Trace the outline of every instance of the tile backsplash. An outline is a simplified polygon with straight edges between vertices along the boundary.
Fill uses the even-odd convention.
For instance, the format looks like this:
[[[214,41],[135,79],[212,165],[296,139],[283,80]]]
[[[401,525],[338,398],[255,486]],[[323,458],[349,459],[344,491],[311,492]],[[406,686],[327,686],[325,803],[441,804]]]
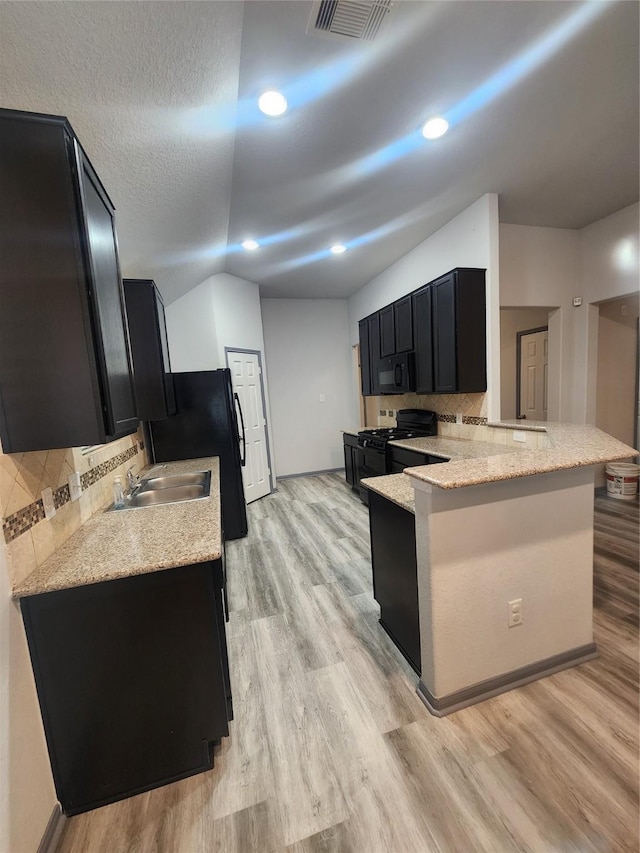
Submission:
[[[474,394],[422,395],[415,394],[384,396],[377,398],[379,406],[378,425],[383,427],[394,426],[396,422],[396,412],[401,409],[410,408],[426,409],[438,413],[438,435],[443,437],[479,441],[525,450],[547,448],[551,445],[545,432],[526,431],[524,441],[515,441],[513,437],[514,426],[500,427],[488,426],[486,393]],[[462,413],[462,424],[457,423],[456,413]]]
[[[437,413],[439,423],[456,423],[456,413],[462,413],[463,419],[463,424],[478,425],[486,424],[487,420],[486,393],[434,395],[419,395],[411,392],[410,394],[378,397],[379,409],[379,426],[394,426],[396,421],[395,412],[400,409],[413,408],[426,409]]]
[[[131,464],[138,473],[147,463],[141,431],[97,448],[84,456],[80,448],[72,448],[11,454],[0,453],[0,504],[3,520],[3,532],[7,550],[12,584],[18,583],[43,562],[86,521],[110,501],[114,475],[124,476]],[[57,513],[51,520],[45,519],[41,493],[47,486],[52,489]],[[67,476],[78,470],[81,476],[82,493],[77,501],[71,501]]]

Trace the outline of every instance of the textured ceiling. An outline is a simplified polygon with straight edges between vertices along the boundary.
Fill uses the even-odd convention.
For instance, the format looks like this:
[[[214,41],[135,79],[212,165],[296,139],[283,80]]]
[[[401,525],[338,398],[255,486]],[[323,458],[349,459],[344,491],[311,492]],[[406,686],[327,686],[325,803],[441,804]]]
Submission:
[[[372,43],[307,34],[310,2],[166,2],[0,3],[0,105],[67,115],[115,201],[124,275],[154,277],[169,302],[222,269],[260,283],[263,296],[348,296],[487,191],[499,193],[502,222],[580,228],[638,199],[638,3],[497,2],[400,2],[388,30]],[[266,119],[254,109],[257,96],[268,87],[281,88],[289,98],[291,110],[279,119]],[[416,129],[434,112],[458,118],[440,141],[415,143]],[[251,235],[266,245],[252,254],[238,251],[238,242]],[[342,257],[327,256],[327,247],[340,240],[351,247]]]

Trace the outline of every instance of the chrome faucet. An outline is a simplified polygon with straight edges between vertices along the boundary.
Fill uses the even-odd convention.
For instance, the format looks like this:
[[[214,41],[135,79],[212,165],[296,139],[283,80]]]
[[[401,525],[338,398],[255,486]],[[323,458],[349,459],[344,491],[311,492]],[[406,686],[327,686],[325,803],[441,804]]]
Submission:
[[[139,484],[139,478],[132,472],[136,465],[132,465],[127,469],[126,473],[126,477],[129,493],[129,494],[133,494],[133,493]]]

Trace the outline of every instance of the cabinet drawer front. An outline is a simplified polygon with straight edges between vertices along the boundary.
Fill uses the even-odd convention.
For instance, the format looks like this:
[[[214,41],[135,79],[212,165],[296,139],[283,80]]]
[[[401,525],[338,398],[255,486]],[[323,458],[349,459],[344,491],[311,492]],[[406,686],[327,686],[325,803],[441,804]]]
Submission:
[[[412,451],[397,447],[392,447],[391,452],[391,462],[396,465],[401,465],[404,467],[414,467],[429,464],[429,455],[418,451]]]

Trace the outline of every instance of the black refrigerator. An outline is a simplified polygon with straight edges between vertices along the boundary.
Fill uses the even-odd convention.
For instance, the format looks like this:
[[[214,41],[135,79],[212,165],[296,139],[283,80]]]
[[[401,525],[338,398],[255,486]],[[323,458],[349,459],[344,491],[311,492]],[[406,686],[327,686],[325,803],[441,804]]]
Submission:
[[[220,369],[212,371],[173,373],[176,402],[176,414],[165,419],[149,422],[150,454],[155,463],[211,456],[218,456],[220,461],[220,481],[224,538],[228,540],[240,538],[247,534],[247,516],[241,467],[244,467],[246,447],[243,416],[238,396],[233,392],[230,369]]]

